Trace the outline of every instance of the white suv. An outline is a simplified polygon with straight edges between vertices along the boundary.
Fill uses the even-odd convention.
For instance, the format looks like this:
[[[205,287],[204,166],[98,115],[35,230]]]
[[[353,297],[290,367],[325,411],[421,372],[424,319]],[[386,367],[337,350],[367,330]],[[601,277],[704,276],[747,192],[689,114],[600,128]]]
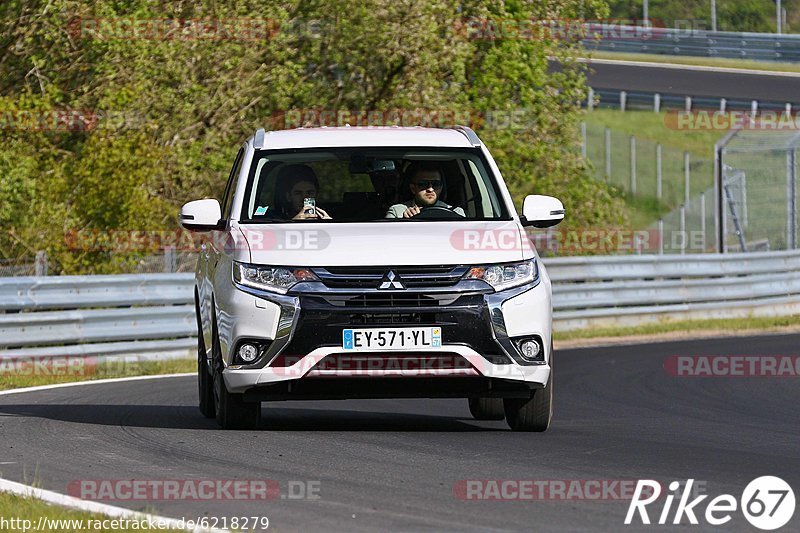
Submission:
[[[277,400],[371,398],[467,398],[472,416],[482,420],[506,420],[513,430],[545,431],[552,418],[553,372],[551,283],[523,227],[550,227],[564,219],[562,202],[549,196],[527,196],[519,217],[494,159],[470,128],[343,127],[257,132],[239,148],[222,198],[191,201],[181,208],[181,224],[203,234],[196,274],[195,298],[198,329],[198,376],[200,409],[206,417],[216,417],[222,428],[255,428],[261,416],[261,402]]]

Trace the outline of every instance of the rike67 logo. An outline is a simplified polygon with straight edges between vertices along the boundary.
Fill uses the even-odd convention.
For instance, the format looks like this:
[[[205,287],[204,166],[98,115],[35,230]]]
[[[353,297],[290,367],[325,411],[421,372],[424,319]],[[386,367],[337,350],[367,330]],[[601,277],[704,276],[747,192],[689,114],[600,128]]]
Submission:
[[[691,500],[694,479],[687,480],[685,484],[677,481],[671,482],[659,513],[653,517],[659,525],[672,524],[679,525],[685,517],[691,525],[699,525],[698,516],[704,519],[707,524],[717,526],[725,524],[731,521],[738,508],[751,525],[762,530],[774,530],[786,525],[793,516],[796,502],[794,493],[790,485],[780,478],[772,476],[762,476],[751,481],[745,488],[739,500],[729,494],[722,494],[704,503],[708,495],[700,495]],[[662,495],[662,488],[660,482],[653,480],[638,480],[624,523],[629,526],[637,515],[642,524],[651,525],[651,518],[648,512],[648,506],[658,501]],[[658,512],[660,501],[649,510]],[[672,504],[677,498],[678,502],[673,513]],[[705,503],[705,511],[701,506]]]

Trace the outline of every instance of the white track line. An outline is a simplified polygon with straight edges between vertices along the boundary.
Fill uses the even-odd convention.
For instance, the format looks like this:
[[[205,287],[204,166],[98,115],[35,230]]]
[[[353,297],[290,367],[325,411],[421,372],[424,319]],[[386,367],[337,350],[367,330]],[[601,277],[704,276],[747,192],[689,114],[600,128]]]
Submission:
[[[181,529],[181,523],[177,519],[139,512],[98,502],[88,501],[0,478],[0,492],[7,492],[25,497],[33,497],[48,503],[77,510],[104,515],[116,518],[124,518],[143,521],[160,522],[174,529]],[[193,376],[194,372],[173,374],[129,377],[82,381],[47,385],[0,391],[0,395],[6,395],[86,385],[178,377]],[[228,530],[197,527],[191,528],[184,526],[184,530],[199,533],[223,533]]]
[[[675,63],[664,63],[641,61],[633,61],[612,59],[582,58],[578,58],[579,62],[591,64],[603,64],[629,66],[683,70],[712,72],[723,73],[780,77],[800,78],[800,72],[790,72],[759,70],[746,69],[729,67],[717,67],[697,65],[691,65]]]
[[[6,492],[25,497],[32,497],[54,505],[91,513],[104,515],[114,518],[122,518],[144,522],[164,524],[173,529],[179,529],[199,533],[223,533],[227,530],[196,527],[192,528],[187,527],[177,519],[139,512],[98,502],[88,501],[54,492],[7,480],[0,478],[0,492]]]
[[[20,388],[0,391],[0,396],[62,388],[90,385],[113,383],[133,381],[191,376],[195,376],[197,373],[192,372],[188,373],[180,373],[155,375],[135,376],[129,377],[79,381]]]

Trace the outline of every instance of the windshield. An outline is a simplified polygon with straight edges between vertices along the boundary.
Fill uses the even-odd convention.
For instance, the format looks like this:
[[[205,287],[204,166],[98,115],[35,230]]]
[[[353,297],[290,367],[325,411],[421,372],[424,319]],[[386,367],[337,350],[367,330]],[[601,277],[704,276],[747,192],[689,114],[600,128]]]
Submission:
[[[240,220],[244,223],[339,222],[434,220],[506,220],[510,218],[487,164],[479,149],[354,148],[338,149],[299,149],[287,151],[256,151],[249,175]]]

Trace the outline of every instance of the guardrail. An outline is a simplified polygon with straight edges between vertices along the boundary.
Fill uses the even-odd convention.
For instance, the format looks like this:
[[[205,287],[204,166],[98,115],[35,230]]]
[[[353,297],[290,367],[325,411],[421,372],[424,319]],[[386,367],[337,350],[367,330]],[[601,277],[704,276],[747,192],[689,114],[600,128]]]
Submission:
[[[670,320],[709,318],[737,318],[751,316],[780,316],[800,313],[800,250],[741,254],[703,254],[672,256],[656,255],[548,258],[543,259],[553,282],[554,323],[557,330],[563,331],[575,329],[634,325]]]
[[[645,53],[661,55],[678,55],[702,57],[716,57],[770,61],[800,61],[800,34],[772,34],[768,33],[708,31],[696,29],[666,28],[654,28],[646,29],[629,26],[620,26],[616,33],[602,32],[603,39],[584,39],[584,46],[590,49],[634,53]]]
[[[585,328],[639,324],[664,320],[800,314],[800,250],[743,254],[662,256],[655,255],[546,258],[542,260],[553,282],[554,325],[557,331]],[[110,357],[134,355],[147,358],[193,357],[196,344],[196,325],[192,300],[193,274],[142,274],[111,276],[25,277],[0,279],[0,359],[70,356]]]

